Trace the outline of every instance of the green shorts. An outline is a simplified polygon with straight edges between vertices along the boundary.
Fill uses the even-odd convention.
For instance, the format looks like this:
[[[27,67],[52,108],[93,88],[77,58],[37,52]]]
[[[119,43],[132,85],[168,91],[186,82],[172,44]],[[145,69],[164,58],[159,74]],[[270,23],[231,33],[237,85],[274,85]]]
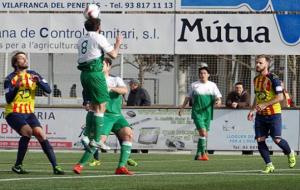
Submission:
[[[129,127],[129,124],[123,115],[118,115],[118,116],[106,114],[104,116],[104,127],[101,128],[101,135],[105,135],[108,136],[112,130],[115,134],[121,129],[125,127]]]
[[[194,119],[194,123],[196,126],[197,130],[201,129],[205,129],[207,131],[211,130],[210,129],[210,121],[212,120],[205,118],[194,118],[193,121]]]
[[[97,71],[82,71],[80,77],[81,83],[87,97],[86,98],[92,103],[96,104],[100,104],[108,101],[109,99],[108,89],[105,77],[103,72]]]

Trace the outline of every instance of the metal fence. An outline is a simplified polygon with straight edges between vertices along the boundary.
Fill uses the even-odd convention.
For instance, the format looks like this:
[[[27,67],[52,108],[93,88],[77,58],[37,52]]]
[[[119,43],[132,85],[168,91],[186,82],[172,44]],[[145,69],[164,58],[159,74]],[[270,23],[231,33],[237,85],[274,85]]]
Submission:
[[[113,63],[112,75],[121,75],[127,81],[133,78],[139,79],[143,85],[149,92],[153,104],[170,105],[181,104],[180,94],[186,94],[190,84],[198,79],[198,69],[200,64],[204,62],[207,63],[211,71],[210,80],[214,81],[218,86],[223,96],[224,103],[226,96],[233,88],[234,83],[241,81],[249,92],[253,89],[252,79],[255,75],[255,56],[247,55],[121,55]],[[30,68],[37,71],[48,80],[52,87],[55,83],[61,92],[61,97],[38,97],[37,104],[66,104],[77,105],[81,103],[81,87],[79,77],[80,73],[77,69],[76,54],[54,54],[53,56],[49,54],[30,54]],[[300,84],[300,55],[292,55],[283,56],[273,55],[273,61],[271,65],[271,71],[278,75],[280,79],[284,81],[287,89],[296,105],[300,105],[300,88],[298,84]],[[0,54],[0,96],[4,96],[3,82],[6,75],[13,71],[10,65],[10,54]],[[184,87],[180,90],[178,86],[180,82],[179,73],[183,71],[186,74],[180,76],[184,78]],[[76,84],[75,92],[77,97],[70,97],[72,84]],[[49,56],[52,56],[54,62],[50,62]],[[4,103],[4,98],[1,98],[1,103]],[[253,98],[253,92],[251,94]]]

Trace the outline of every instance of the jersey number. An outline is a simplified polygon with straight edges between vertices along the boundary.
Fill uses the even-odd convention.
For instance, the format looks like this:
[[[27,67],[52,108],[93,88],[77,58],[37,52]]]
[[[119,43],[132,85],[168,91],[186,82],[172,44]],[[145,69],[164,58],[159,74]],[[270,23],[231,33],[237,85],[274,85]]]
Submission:
[[[22,99],[26,99],[29,98],[30,94],[30,91],[27,89],[23,90],[21,90],[19,91],[19,95],[20,95]]]
[[[87,40],[86,40],[82,42],[81,47],[81,53],[84,54],[87,52],[88,42]]]

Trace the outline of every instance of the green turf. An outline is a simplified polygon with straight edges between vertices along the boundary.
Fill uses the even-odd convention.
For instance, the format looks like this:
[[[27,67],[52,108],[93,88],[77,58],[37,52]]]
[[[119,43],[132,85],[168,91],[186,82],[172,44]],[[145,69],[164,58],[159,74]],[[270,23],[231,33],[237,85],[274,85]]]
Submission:
[[[71,171],[74,164],[79,160],[81,153],[57,153],[57,159],[66,172],[65,176],[56,176],[52,174],[51,168],[44,154],[35,152],[28,152],[24,164],[25,168],[31,173],[26,175],[17,175],[9,170],[14,162],[16,154],[15,152],[0,152],[0,189],[6,190],[15,189],[21,190],[24,189],[37,190],[46,189],[59,189],[64,190],[68,189],[85,190],[101,189],[130,190],[142,190],[146,189],[157,190],[190,190],[194,189],[205,190],[267,190],[271,189],[290,190],[296,190],[300,182],[300,168],[298,164],[294,169],[288,169],[287,158],[284,156],[272,156],[273,163],[276,168],[275,173],[266,175],[258,173],[264,166],[262,159],[258,156],[248,155],[210,155],[210,161],[206,162],[193,160],[193,155],[171,154],[133,154],[132,158],[138,161],[138,167],[127,167],[137,173],[135,176],[118,176],[114,175],[114,171],[117,164],[118,154],[102,154],[102,165],[99,167],[92,167],[86,166],[81,175],[76,175]],[[299,157],[296,161],[300,162]]]

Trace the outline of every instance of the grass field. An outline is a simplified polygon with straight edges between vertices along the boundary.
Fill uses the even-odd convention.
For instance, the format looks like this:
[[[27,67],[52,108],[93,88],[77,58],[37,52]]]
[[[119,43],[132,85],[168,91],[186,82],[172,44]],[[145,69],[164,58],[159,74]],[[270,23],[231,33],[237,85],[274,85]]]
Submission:
[[[210,161],[206,162],[193,160],[193,155],[189,154],[133,154],[133,158],[140,164],[136,167],[129,167],[135,172],[135,176],[117,176],[113,174],[118,161],[118,154],[102,154],[102,165],[99,167],[86,167],[81,175],[77,175],[72,172],[72,166],[77,162],[81,155],[81,152],[71,153],[57,153],[57,159],[66,172],[64,176],[54,176],[48,161],[43,153],[35,152],[28,152],[24,164],[25,168],[31,173],[24,175],[17,175],[10,170],[15,160],[16,152],[0,152],[0,189],[6,190],[15,189],[21,190],[25,189],[34,190],[60,189],[63,190],[69,189],[80,190],[106,189],[123,190],[142,190],[146,189],[157,190],[197,190],[267,190],[271,189],[290,190],[295,190],[300,189],[300,160],[297,156],[298,165],[293,169],[289,169],[287,165],[287,158],[284,156],[272,156],[273,162],[276,168],[275,173],[266,175],[259,172],[264,166],[262,159],[256,155],[210,155]]]

